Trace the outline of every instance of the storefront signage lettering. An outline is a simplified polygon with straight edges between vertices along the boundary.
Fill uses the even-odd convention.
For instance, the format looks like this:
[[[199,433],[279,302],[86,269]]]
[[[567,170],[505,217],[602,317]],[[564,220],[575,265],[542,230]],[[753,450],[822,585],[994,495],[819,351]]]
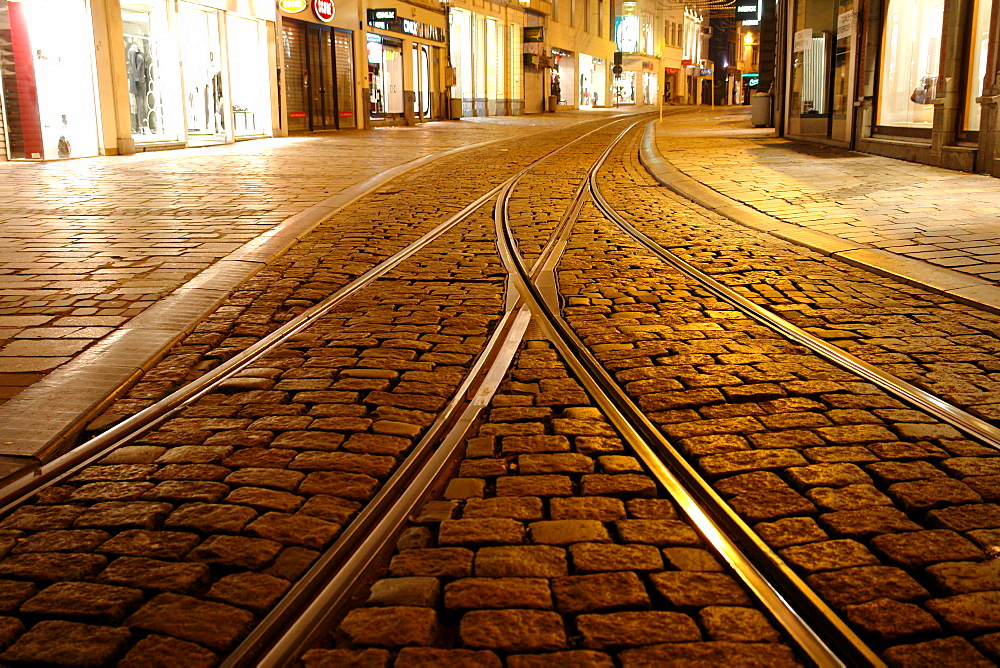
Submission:
[[[543,28],[540,26],[536,27],[523,27],[523,42],[528,43],[541,43],[544,41],[543,36]]]
[[[840,38],[849,36],[854,34],[855,30],[856,16],[856,11],[848,11],[838,15],[838,28],[837,33]]]
[[[408,19],[403,18],[402,21],[402,32],[412,35],[417,36],[418,34],[418,22]]]
[[[369,26],[380,30],[403,33],[429,40],[441,42],[445,42],[445,34],[443,28],[434,25],[423,23],[410,19],[406,19],[398,16],[395,9],[367,9],[367,22]]]
[[[755,21],[760,19],[760,9],[758,3],[745,1],[737,3],[735,10],[735,19],[739,21]]]
[[[279,9],[287,13],[296,13],[304,11],[308,6],[308,0],[279,0],[278,5]]]
[[[666,75],[671,75],[675,74],[679,72],[679,69],[675,68],[665,68],[664,70]]]
[[[368,10],[369,14],[369,20],[374,21],[392,21],[396,19],[396,9],[372,9]]]
[[[335,8],[333,2],[330,0],[312,0],[312,4],[313,12],[318,19],[324,22],[329,22],[333,20],[335,13]]]
[[[743,74],[743,83],[748,86],[755,87],[759,85],[759,74]]]
[[[794,35],[794,43],[793,52],[802,52],[810,50],[812,46],[813,32],[811,28],[808,28],[797,31]]]
[[[707,76],[712,76],[714,71],[710,68],[701,68],[700,71],[700,75],[704,77]]]

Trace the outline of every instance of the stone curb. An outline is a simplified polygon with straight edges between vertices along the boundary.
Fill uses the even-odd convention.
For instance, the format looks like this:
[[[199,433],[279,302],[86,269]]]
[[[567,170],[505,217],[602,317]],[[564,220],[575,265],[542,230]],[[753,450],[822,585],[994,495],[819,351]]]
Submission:
[[[781,221],[737,200],[730,198],[686,175],[675,167],[660,153],[655,141],[656,121],[651,121],[646,127],[640,147],[640,161],[654,179],[677,194],[744,226],[771,234],[779,238],[888,278],[924,289],[991,312],[1000,313],[1000,286],[969,275],[828,234]]]

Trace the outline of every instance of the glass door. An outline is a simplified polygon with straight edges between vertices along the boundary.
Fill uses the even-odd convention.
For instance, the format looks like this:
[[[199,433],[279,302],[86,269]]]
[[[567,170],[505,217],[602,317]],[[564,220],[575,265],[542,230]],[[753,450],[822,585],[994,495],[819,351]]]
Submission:
[[[181,1],[179,8],[183,88],[186,109],[187,137],[189,146],[197,146],[224,143],[230,140],[232,129],[226,119],[230,116],[223,67],[219,14],[215,11],[206,11]]]

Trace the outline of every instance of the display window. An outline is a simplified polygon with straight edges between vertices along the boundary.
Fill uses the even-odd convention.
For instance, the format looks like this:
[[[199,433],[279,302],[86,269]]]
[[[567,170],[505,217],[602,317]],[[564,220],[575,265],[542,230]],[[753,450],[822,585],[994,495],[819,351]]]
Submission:
[[[229,114],[229,103],[227,94],[221,44],[219,12],[211,10],[207,11],[184,2],[179,2],[179,19],[183,94],[186,108],[187,137],[189,145],[194,146],[226,142],[232,129],[227,121]]]
[[[976,0],[969,46],[968,71],[967,77],[968,83],[964,104],[963,129],[974,132],[980,130],[981,114],[981,106],[975,99],[982,96],[988,58],[990,23],[992,4],[991,0]]]
[[[643,87],[642,96],[643,104],[649,105],[657,103],[658,87],[658,78],[655,72],[642,72]]]
[[[576,85],[575,58],[573,53],[552,47],[552,53],[555,66],[552,70],[552,83],[551,94],[558,96],[558,104],[571,105],[576,104]]]
[[[374,34],[367,33],[367,50],[370,96],[370,114],[372,118],[383,118],[390,114],[403,114],[403,82],[402,41]]]
[[[878,86],[878,101],[877,124],[884,127],[919,128],[930,131],[933,121],[933,100],[937,95],[944,0],[889,0],[884,25],[881,68]]]
[[[623,71],[621,74],[614,77],[613,91],[615,104],[635,104],[636,72],[632,71]]]
[[[418,118],[427,118],[430,114],[430,83],[429,46],[415,43],[412,46],[412,73],[415,90],[414,105],[414,112]]]
[[[226,16],[227,47],[230,54],[237,54],[229,60],[229,73],[230,93],[233,123],[233,135],[238,136],[253,136],[268,133],[271,127],[270,85],[268,77],[267,44],[264,22],[231,15]]]
[[[597,107],[607,102],[604,95],[606,84],[606,60],[592,57],[586,54],[580,54],[579,58],[580,72],[580,106],[585,107]]]
[[[182,99],[180,92],[180,70],[176,39],[170,25],[171,18],[165,0],[150,2],[122,2],[121,8],[129,97],[132,136],[136,143],[181,141],[184,132]]]
[[[0,71],[2,75],[8,154],[11,159],[54,159],[98,155],[98,136],[93,57],[94,49],[92,24],[87,3],[83,0],[24,0],[19,2],[0,2]]]

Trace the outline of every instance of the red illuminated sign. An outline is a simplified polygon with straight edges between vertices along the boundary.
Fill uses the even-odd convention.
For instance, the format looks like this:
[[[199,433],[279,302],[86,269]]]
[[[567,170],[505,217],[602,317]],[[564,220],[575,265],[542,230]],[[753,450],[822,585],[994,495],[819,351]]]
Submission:
[[[333,20],[335,13],[335,9],[332,0],[312,0],[312,6],[313,12],[318,19],[324,22],[329,22]]]

